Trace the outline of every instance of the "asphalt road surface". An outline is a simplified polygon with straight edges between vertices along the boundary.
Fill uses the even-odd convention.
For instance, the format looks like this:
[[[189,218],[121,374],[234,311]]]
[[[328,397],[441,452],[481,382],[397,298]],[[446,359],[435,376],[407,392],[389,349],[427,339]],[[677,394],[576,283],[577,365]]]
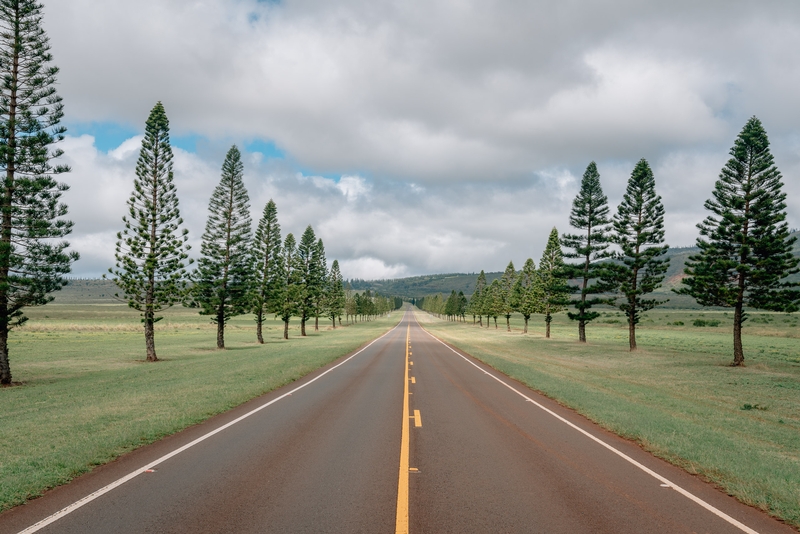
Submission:
[[[397,327],[359,351],[299,381],[181,433],[134,452],[36,500],[0,515],[0,532],[87,533],[254,533],[275,532],[386,533],[509,532],[532,533],[788,533],[794,530],[738,502],[692,476],[656,458],[452,348],[423,331],[409,311]]]

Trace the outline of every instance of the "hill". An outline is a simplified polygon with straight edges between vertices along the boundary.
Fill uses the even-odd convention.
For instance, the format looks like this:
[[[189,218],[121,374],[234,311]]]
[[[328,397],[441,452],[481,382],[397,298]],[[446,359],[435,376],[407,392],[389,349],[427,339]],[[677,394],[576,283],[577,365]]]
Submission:
[[[448,295],[452,291],[463,291],[469,298],[474,290],[478,275],[477,273],[445,273],[394,279],[372,280],[349,280],[354,290],[372,290],[384,295],[399,296],[405,298],[418,298],[438,294]],[[698,306],[691,297],[676,294],[672,292],[673,288],[677,289],[684,276],[683,271],[688,257],[699,252],[698,247],[678,247],[669,249],[667,256],[671,261],[662,287],[655,293],[660,297],[670,300],[666,307],[694,308]],[[796,230],[791,235],[799,239],[794,244],[793,252],[796,256],[800,256],[800,231]],[[486,273],[487,284],[502,276],[502,272]],[[800,281],[800,273],[789,278],[794,281]]]

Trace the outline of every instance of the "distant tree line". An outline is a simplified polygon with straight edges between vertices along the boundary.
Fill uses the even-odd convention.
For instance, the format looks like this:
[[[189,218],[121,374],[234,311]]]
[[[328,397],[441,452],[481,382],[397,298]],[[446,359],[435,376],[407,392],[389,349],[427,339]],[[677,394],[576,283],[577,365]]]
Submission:
[[[668,266],[664,227],[664,206],[656,192],[653,172],[645,158],[635,165],[616,213],[610,217],[607,197],[603,193],[596,164],[592,161],[585,171],[568,219],[574,231],[560,237],[553,227],[538,269],[530,258],[519,273],[510,262],[501,278],[487,285],[484,271],[480,273],[471,299],[452,293],[446,301],[440,294],[417,301],[420,308],[452,320],[464,320],[465,315],[473,315],[473,323],[497,326],[497,317],[505,317],[508,332],[512,312],[523,315],[525,334],[532,314],[543,314],[545,322],[545,337],[549,337],[552,314],[569,308],[568,317],[577,323],[579,342],[586,342],[586,326],[600,315],[593,308],[600,304],[618,307],[627,317],[630,350],[637,350],[636,327],[644,313],[667,301],[649,297],[663,282]],[[688,257],[681,286],[676,292],[694,297],[700,305],[734,308],[733,340],[734,366],[743,365],[742,327],[748,308],[795,313],[800,307],[800,284],[786,279],[799,271],[800,259],[791,253],[795,241],[786,222],[786,194],[782,192],[781,176],[770,153],[768,137],[760,121],[754,117],[747,122],[730,151],[731,159],[726,163],[705,206],[712,214],[698,225],[701,236],[696,240],[699,253]]]

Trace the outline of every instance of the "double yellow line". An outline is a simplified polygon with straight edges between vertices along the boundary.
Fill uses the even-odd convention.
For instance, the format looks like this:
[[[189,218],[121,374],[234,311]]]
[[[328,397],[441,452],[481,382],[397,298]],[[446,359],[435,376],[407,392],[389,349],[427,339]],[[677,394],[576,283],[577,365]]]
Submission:
[[[409,421],[410,417],[409,412],[409,369],[410,323],[407,330],[405,362],[402,430],[398,485],[397,507],[396,518],[396,534],[407,534],[409,531],[409,439],[410,425]]]

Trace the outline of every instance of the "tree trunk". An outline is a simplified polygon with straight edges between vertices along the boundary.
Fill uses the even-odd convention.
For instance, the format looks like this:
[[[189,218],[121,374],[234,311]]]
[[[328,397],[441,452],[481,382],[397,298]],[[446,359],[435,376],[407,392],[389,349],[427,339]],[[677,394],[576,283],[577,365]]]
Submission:
[[[222,303],[218,309],[217,318],[217,349],[225,349],[224,340],[224,330],[225,326],[224,313],[224,308]]]
[[[154,339],[154,314],[151,309],[145,312],[144,329],[147,355],[146,360],[149,362],[159,361],[156,355]]]
[[[478,319],[480,328],[481,327],[483,327],[482,315],[481,317],[479,314]]]
[[[342,325],[341,318],[341,316],[338,317],[339,327],[343,326]]]
[[[744,359],[742,339],[743,307],[741,299],[736,305],[734,313],[733,336],[734,359],[731,366],[744,366]]]
[[[301,336],[306,336],[306,332],[305,328],[306,322],[306,318],[304,314],[301,318]]]
[[[498,329],[497,321],[497,317],[494,317],[494,320],[495,328]]]
[[[586,337],[585,328],[586,322],[583,320],[579,320],[579,342],[586,343]]]
[[[548,313],[545,318],[546,326],[546,338],[550,338],[550,330],[552,318],[552,316]]]
[[[9,317],[9,296],[8,277],[11,266],[12,228],[12,217],[13,193],[15,188],[16,154],[16,120],[19,62],[19,53],[22,47],[18,44],[20,40],[17,33],[13,53],[8,110],[7,154],[2,163],[6,165],[6,175],[3,194],[2,208],[2,237],[3,251],[0,260],[0,284],[6,287],[0,294],[0,315],[2,323],[0,327],[0,384],[7,385],[11,384],[10,362],[8,353]]]
[[[11,375],[8,351],[8,338],[9,330],[7,324],[2,324],[0,327],[0,384],[5,385],[11,384]]]
[[[257,339],[260,344],[264,344],[264,341],[262,333],[263,313],[259,311],[256,316],[257,328]]]
[[[283,338],[287,340],[290,338],[288,337],[289,331],[289,320],[287,319],[285,320],[284,321],[284,329]]]
[[[529,316],[525,316],[524,319],[524,328],[523,333],[526,334],[528,333],[528,326]]]
[[[507,332],[511,332],[510,325],[510,315],[506,315],[507,328]]]
[[[318,316],[315,316],[315,332],[319,331],[318,318]]]

